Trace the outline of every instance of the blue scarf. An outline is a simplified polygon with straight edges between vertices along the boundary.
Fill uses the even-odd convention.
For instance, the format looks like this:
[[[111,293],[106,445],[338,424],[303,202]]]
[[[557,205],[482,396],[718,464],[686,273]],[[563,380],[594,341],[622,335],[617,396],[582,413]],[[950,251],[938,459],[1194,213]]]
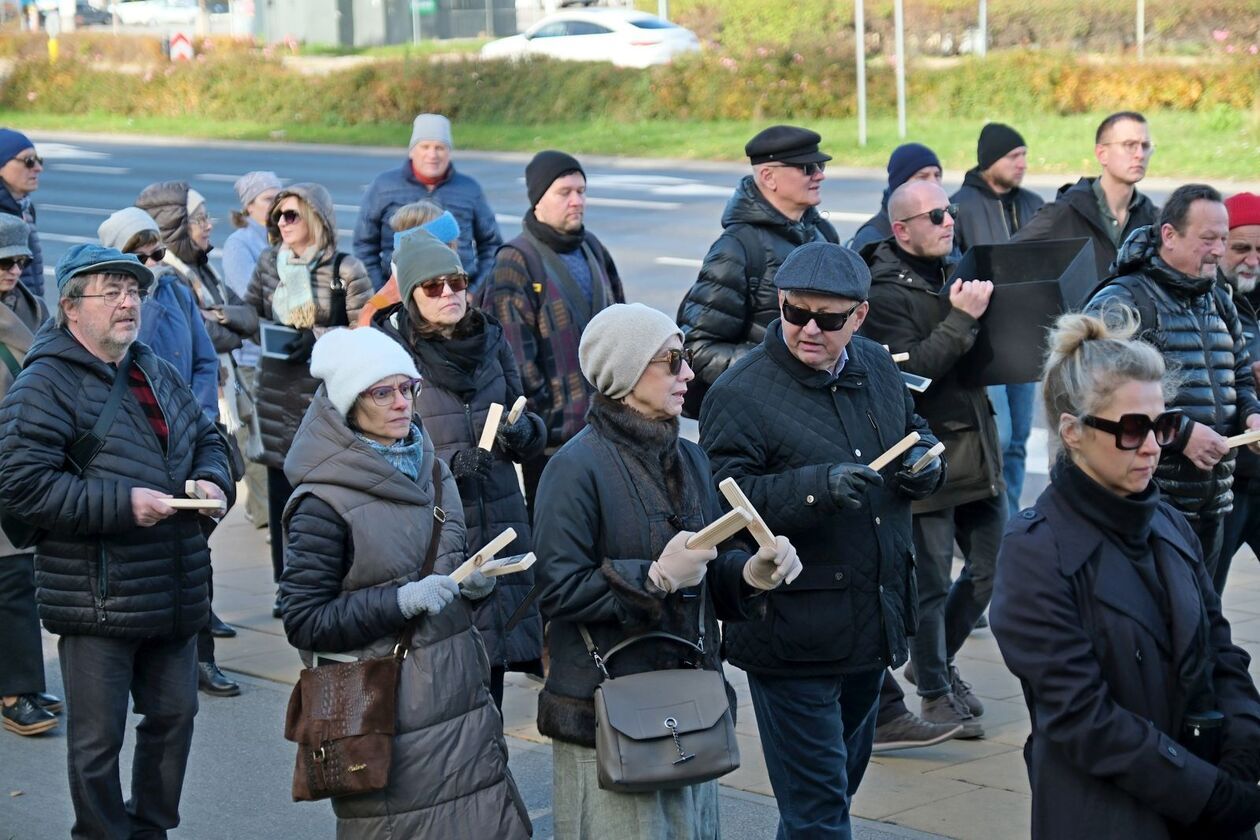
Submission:
[[[356,432],[356,436],[382,457],[394,467],[414,481],[418,479],[420,467],[423,456],[423,436],[419,427],[413,422],[407,438],[388,445],[384,445]]]

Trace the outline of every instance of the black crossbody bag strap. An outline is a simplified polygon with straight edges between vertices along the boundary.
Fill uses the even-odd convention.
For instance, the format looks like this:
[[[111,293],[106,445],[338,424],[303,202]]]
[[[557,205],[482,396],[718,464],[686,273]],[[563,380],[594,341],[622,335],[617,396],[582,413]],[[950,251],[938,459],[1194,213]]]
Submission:
[[[703,655],[705,651],[705,636],[707,599],[704,585],[702,583],[700,593],[701,600],[698,613],[698,639],[694,642],[679,636],[662,631],[652,631],[630,637],[619,642],[610,648],[601,656],[585,624],[578,624],[577,627],[589,654],[605,679],[611,679],[606,666],[613,656],[631,645],[647,639],[663,639],[676,642],[688,647]]]
[[[128,386],[130,369],[132,364],[132,354],[130,348],[117,369],[109,396],[92,429],[74,441],[67,454],[67,464],[77,475],[82,475],[105,444],[105,439],[115,419]]]

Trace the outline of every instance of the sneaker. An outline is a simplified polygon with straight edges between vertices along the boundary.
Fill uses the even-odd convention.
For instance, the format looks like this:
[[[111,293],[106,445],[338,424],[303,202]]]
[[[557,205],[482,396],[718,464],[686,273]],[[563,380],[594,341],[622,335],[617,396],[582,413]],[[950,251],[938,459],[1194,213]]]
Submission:
[[[47,732],[58,725],[57,717],[34,701],[31,695],[21,695],[12,706],[4,706],[1,710],[4,728],[19,735],[30,736]]]
[[[951,690],[958,699],[965,704],[972,715],[977,718],[981,717],[984,712],[984,707],[981,701],[972,691],[972,686],[961,678],[958,668],[953,665],[949,665],[949,675]]]
[[[982,738],[984,734],[982,725],[970,712],[967,706],[951,692],[935,698],[924,698],[922,702],[921,715],[924,720],[932,723],[961,724],[963,729],[956,737],[960,739],[971,739]]]
[[[958,736],[963,730],[962,723],[933,723],[925,721],[908,711],[896,718],[876,727],[872,752],[879,753],[935,745]]]

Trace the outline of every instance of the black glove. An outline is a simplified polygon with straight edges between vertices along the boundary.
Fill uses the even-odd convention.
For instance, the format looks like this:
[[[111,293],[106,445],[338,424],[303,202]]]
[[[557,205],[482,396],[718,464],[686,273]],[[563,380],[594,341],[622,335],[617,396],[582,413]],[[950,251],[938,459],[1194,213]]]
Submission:
[[[496,441],[503,450],[513,453],[520,453],[529,447],[534,441],[536,434],[536,429],[528,413],[523,412],[516,422],[511,424],[504,422],[497,432]]]
[[[1197,825],[1215,830],[1222,835],[1232,835],[1253,829],[1260,821],[1260,786],[1235,779],[1222,770],[1218,769],[1215,783],[1208,801],[1197,821]]]
[[[1221,759],[1217,765],[1220,770],[1224,771],[1234,778],[1253,784],[1260,782],[1260,750],[1253,748],[1240,747],[1232,749],[1226,748],[1223,752]]]
[[[854,463],[843,463],[832,466],[828,473],[828,487],[831,497],[838,506],[856,509],[862,506],[865,495],[870,488],[883,486],[883,478],[879,473],[868,466]]]
[[[456,479],[472,478],[482,480],[488,478],[493,459],[489,451],[478,448],[459,450],[452,457],[450,463],[451,472]]]
[[[286,362],[297,364],[305,364],[309,363],[312,350],[316,340],[313,330],[303,329],[282,348],[286,354]]]
[[[912,447],[904,457],[900,469],[895,476],[898,488],[902,494],[911,500],[919,500],[927,497],[939,489],[943,476],[943,459],[938,455],[929,464],[917,473],[911,474],[910,469],[932,448],[933,442],[922,442]]]

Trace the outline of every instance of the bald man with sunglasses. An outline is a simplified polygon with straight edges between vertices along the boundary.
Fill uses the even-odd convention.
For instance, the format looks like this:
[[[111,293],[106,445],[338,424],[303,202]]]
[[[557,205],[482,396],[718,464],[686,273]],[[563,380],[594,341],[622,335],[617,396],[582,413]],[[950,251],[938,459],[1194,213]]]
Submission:
[[[781,318],[770,323],[760,343],[737,360],[715,381],[700,410],[700,441],[710,458],[715,480],[734,478],[775,534],[787,537],[797,549],[805,570],[792,584],[768,594],[764,620],[727,624],[723,643],[729,661],[746,671],[769,775],[780,810],[779,838],[849,838],[849,805],[871,756],[877,701],[885,670],[905,663],[916,606],[911,550],[911,502],[936,492],[944,478],[944,464],[927,453],[937,441],[914,405],[890,353],[877,343],[854,335],[869,315],[870,272],[855,252],[834,243],[813,242],[791,251],[774,277]],[[867,465],[911,431],[923,438],[882,472]],[[941,741],[953,735],[957,727],[941,727]],[[911,471],[922,458],[926,468]]]
[[[992,292],[992,282],[956,280],[944,288],[952,272],[954,221],[957,210],[939,184],[912,180],[890,196],[889,213],[893,236],[861,250],[872,274],[869,315],[862,326],[862,334],[910,357],[901,369],[933,380],[927,390],[914,396],[915,406],[944,444],[949,476],[942,491],[913,505],[920,616],[906,677],[918,686],[924,720],[963,725],[959,738],[981,738],[983,706],[952,661],[987,606],[992,592],[996,558],[1007,516],[998,433],[985,387],[963,384],[956,363],[973,347]],[[964,551],[964,569],[957,581],[950,581],[955,541]]]

